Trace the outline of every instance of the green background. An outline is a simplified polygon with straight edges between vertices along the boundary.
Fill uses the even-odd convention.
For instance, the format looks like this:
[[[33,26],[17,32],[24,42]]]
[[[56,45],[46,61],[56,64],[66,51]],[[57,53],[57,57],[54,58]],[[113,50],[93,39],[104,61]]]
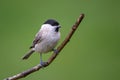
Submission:
[[[70,30],[71,27],[82,12],[85,14],[85,17],[77,30],[71,40],[68,44],[62,51],[52,64],[45,68],[30,75],[26,77],[21,79],[22,80],[120,80],[120,1],[118,0],[57,0],[4,0],[0,0],[0,80],[2,80],[7,77],[14,75],[30,68],[38,64],[39,64],[39,54],[35,54],[31,56],[28,60],[24,61],[20,58],[27,52],[29,47],[31,44],[34,37],[34,36],[39,29],[43,22],[50,18],[56,19],[60,23],[62,27],[60,31],[61,31],[61,39],[59,43],[60,44],[64,39]],[[50,52],[49,54],[47,54],[43,55],[45,61],[48,59],[51,54]]]

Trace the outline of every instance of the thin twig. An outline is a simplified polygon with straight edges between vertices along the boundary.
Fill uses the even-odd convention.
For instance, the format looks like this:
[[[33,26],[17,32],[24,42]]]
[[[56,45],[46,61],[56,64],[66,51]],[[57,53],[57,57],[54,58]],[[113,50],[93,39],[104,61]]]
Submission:
[[[72,36],[78,27],[84,17],[84,14],[81,14],[76,22],[72,27],[70,32],[66,37],[64,41],[62,42],[60,46],[58,46],[57,50],[59,54],[60,52],[70,40]],[[15,75],[11,77],[9,77],[3,80],[15,80],[25,77],[30,74],[41,69],[43,67],[39,64],[35,66],[30,69],[27,70]],[[47,62],[48,64],[45,65],[46,68],[51,62],[52,64],[52,61],[56,58],[58,54],[53,53],[50,58],[49,58]]]

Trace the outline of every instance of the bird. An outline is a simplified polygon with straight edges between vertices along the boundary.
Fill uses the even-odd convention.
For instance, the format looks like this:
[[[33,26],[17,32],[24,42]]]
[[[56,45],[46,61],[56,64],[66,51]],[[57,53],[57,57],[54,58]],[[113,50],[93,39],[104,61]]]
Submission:
[[[57,54],[58,52],[55,48],[58,43],[60,39],[60,31],[59,30],[61,27],[58,21],[57,21],[53,19],[50,19],[46,20],[43,24],[42,26],[41,24],[41,27],[37,34],[36,34],[31,46],[30,45],[30,49],[29,52],[22,57],[23,60],[27,59],[35,52],[39,53],[40,55],[40,65],[44,67],[47,63],[48,62],[43,62],[42,58],[42,54],[47,53],[53,51]]]

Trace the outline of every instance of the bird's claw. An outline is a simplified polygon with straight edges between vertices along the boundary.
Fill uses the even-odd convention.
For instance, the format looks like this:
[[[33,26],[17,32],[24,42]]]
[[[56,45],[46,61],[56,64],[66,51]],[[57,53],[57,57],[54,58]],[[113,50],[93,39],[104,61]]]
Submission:
[[[48,62],[40,62],[40,64],[42,67],[46,67],[48,64]]]
[[[58,54],[59,51],[57,49],[53,49],[54,53],[57,54]]]

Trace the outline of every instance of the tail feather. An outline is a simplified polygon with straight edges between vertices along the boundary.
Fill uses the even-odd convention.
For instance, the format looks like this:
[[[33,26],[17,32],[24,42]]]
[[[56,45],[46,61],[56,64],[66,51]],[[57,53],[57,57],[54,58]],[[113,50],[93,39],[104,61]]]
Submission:
[[[35,53],[35,51],[31,49],[29,52],[22,57],[23,60],[27,59],[31,56],[34,51]]]

